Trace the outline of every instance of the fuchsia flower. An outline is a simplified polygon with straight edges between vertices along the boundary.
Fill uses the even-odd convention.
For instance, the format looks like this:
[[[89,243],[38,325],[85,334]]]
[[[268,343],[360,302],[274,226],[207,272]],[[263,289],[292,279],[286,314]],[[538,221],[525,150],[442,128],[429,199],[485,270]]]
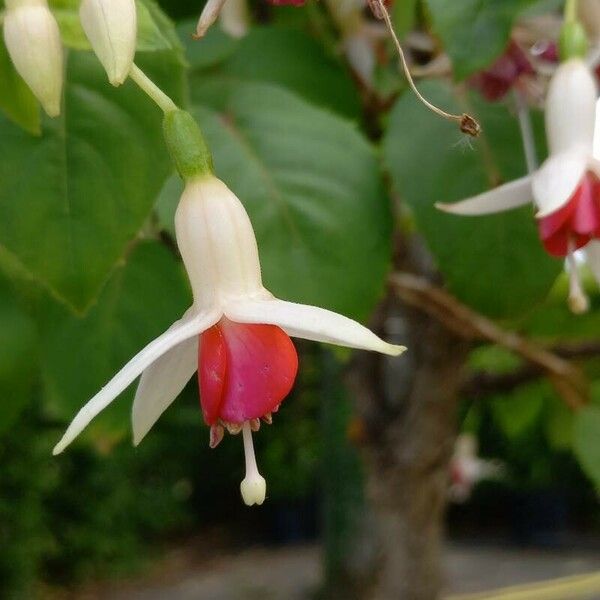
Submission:
[[[246,504],[262,503],[265,496],[265,484],[257,469],[252,446],[251,431],[259,428],[261,418],[268,422],[294,384],[298,365],[296,350],[289,336],[398,355],[406,349],[385,342],[365,327],[346,317],[321,308],[288,302],[276,298],[263,287],[257,246],[251,223],[242,204],[223,182],[211,175],[204,174],[187,180],[176,214],[177,241],[192,287],[194,303],[180,320],[131,359],[79,412],[54,450],[54,454],[62,452],[99,412],[105,408],[141,374],[132,410],[134,444],[138,444],[165,410],[179,394],[194,373],[198,372],[201,405],[205,422],[211,427],[210,446],[217,446],[227,428],[232,434],[243,431],[247,472],[241,487]]]
[[[574,58],[560,65],[550,83],[546,103],[546,129],[549,151],[549,157],[538,170],[527,176],[466,200],[453,204],[437,204],[438,208],[459,215],[477,215],[488,214],[521,206],[533,200],[538,210],[537,217],[540,238],[547,252],[554,256],[567,257],[570,262],[572,308],[578,313],[584,309],[583,297],[572,252],[600,238],[600,164],[594,146],[595,137],[597,92],[593,74],[582,60]]]
[[[470,83],[489,101],[497,101],[503,98],[514,86],[518,85],[522,77],[535,75],[535,71],[526,54],[516,42],[511,40],[506,50],[492,66],[474,76],[470,79]]]

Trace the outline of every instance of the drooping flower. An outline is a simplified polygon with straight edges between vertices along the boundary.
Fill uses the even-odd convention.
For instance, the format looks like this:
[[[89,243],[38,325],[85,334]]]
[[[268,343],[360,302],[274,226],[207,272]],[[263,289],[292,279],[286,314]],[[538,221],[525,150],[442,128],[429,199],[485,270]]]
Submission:
[[[62,452],[99,412],[105,408],[141,374],[132,410],[134,444],[138,444],[197,370],[204,421],[210,428],[210,446],[217,446],[227,429],[231,433],[243,432],[247,471],[241,490],[246,504],[263,503],[265,490],[264,481],[258,472],[252,448],[251,431],[259,428],[261,418],[268,422],[294,384],[298,365],[297,355],[290,336],[395,355],[399,355],[405,348],[384,342],[367,328],[348,318],[321,308],[289,302],[275,298],[262,284],[257,244],[250,220],[241,202],[227,186],[205,169],[190,169],[178,165],[187,182],[176,213],[176,239],[192,286],[193,304],[180,320],[131,359],[79,412],[54,450],[55,454]],[[191,116],[179,111],[186,121]]]
[[[134,60],[137,30],[137,16],[135,0],[82,0],[79,11],[81,24],[94,51],[107,73],[110,83],[115,86],[121,85],[126,80]]]
[[[560,65],[550,83],[546,103],[546,132],[550,157],[534,173],[490,191],[454,204],[437,204],[438,208],[458,215],[481,215],[511,209],[534,201],[538,211],[536,215],[540,237],[547,252],[553,256],[566,257],[573,264],[573,252],[595,239],[600,239],[600,165],[598,152],[594,150],[597,92],[593,75],[583,60],[574,58]],[[586,304],[577,276],[578,270],[570,267],[571,287],[570,301],[574,312],[582,312]]]
[[[515,41],[511,40],[506,50],[493,65],[473,76],[470,80],[471,85],[477,89],[488,101],[497,101],[501,99],[514,87],[523,82],[524,78],[534,75],[535,71],[526,54]]]
[[[27,84],[49,116],[54,117],[60,115],[63,81],[63,53],[59,29],[57,23],[48,6],[46,0],[6,0],[6,9],[3,26],[6,48],[17,71]]]

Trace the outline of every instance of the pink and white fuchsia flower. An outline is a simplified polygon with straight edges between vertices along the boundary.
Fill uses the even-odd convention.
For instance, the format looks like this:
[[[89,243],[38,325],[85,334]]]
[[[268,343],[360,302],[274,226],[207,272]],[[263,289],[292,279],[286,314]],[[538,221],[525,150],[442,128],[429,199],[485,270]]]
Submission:
[[[527,176],[487,192],[454,204],[437,204],[438,209],[461,215],[482,215],[515,208],[533,201],[538,211],[536,215],[540,238],[547,252],[556,257],[567,257],[569,262],[571,306],[575,313],[585,310],[587,301],[581,289],[573,252],[600,238],[600,162],[598,122],[596,118],[597,90],[593,75],[581,59],[572,59],[559,66],[550,83],[546,103],[546,128],[549,156],[539,169]]]
[[[258,250],[251,222],[242,204],[223,182],[206,173],[188,179],[175,217],[177,242],[192,286],[193,304],[183,317],[131,359],[79,412],[54,450],[54,455],[62,452],[99,412],[105,408],[141,374],[132,410],[134,444],[138,444],[197,370],[200,392],[200,401],[205,422],[210,426],[210,444],[213,448],[220,442],[226,429],[233,433],[243,432],[247,472],[240,488],[246,504],[261,504],[265,497],[265,482],[258,472],[252,446],[251,431],[259,428],[261,418],[268,422],[294,384],[298,366],[298,358],[290,336],[379,352],[395,356],[403,352],[406,348],[387,343],[355,321],[325,309],[276,299],[262,284]]]

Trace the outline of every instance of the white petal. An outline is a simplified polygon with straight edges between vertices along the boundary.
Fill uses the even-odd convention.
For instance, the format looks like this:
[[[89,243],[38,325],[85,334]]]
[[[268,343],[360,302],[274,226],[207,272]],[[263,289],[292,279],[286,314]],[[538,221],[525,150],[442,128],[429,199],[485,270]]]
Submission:
[[[196,31],[194,35],[195,38],[200,38],[204,36],[210,27],[216,20],[226,0],[207,0],[197,24]]]
[[[111,84],[115,86],[121,85],[127,77],[131,68],[135,52],[137,29],[137,21],[136,6],[134,0],[82,0],[80,7],[80,22],[95,53],[105,69]]]
[[[600,160],[600,98],[596,104],[596,117],[594,134],[593,149],[593,154],[594,158]],[[598,48],[600,49],[600,45]]]
[[[532,187],[534,200],[538,208],[537,218],[546,216],[561,208],[569,199],[575,191],[581,180],[587,168],[591,158],[581,149],[552,156],[548,159],[544,163],[534,175]]]
[[[54,117],[60,113],[63,83],[63,49],[58,25],[45,0],[33,0],[29,2],[18,2],[7,3],[7,10],[4,16],[4,36],[6,47],[16,69],[38,99],[49,116]]]
[[[149,366],[169,350],[178,344],[198,334],[218,321],[220,313],[197,313],[192,307],[180,320],[176,322],[165,332],[149,344],[128,362],[76,415],[62,438],[53,450],[53,454],[60,454],[88,424],[98,414],[105,408],[141,374]]]
[[[403,346],[393,345],[385,342],[367,328],[353,320],[328,310],[317,307],[289,302],[273,298],[265,300],[251,300],[232,302],[225,309],[225,315],[233,321],[244,323],[257,323],[277,325],[286,331],[290,336],[354,348],[375,351],[395,356],[406,350]]]
[[[547,139],[550,155],[566,152],[575,147],[583,146],[588,154],[591,154],[594,134],[597,92],[594,76],[583,60],[577,59],[571,59],[558,67],[550,82],[546,99],[545,115]]]
[[[598,283],[600,285],[600,241],[591,241],[586,245],[585,249],[586,261]]]
[[[437,203],[436,207],[443,211],[455,214],[470,216],[490,214],[516,208],[531,202],[533,199],[531,186],[532,176],[527,176],[520,179],[513,181],[489,191],[459,202],[451,204]]]
[[[167,352],[146,369],[143,373],[137,388],[132,408],[132,424],[134,445],[138,445],[162,414],[171,404],[181,392],[189,380],[197,369],[198,361],[198,336],[195,336],[179,344]]]

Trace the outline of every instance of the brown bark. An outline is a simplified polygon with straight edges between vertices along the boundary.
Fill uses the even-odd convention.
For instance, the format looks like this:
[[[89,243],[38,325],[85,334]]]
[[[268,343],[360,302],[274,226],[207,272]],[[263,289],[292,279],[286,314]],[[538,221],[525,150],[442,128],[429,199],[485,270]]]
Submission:
[[[368,546],[375,547],[370,571],[362,574],[362,581],[353,581],[353,593],[343,597],[364,600],[433,600],[439,597],[443,581],[441,557],[449,464],[456,436],[456,409],[470,342],[442,324],[438,318],[409,303],[401,303],[393,290],[375,318],[374,328],[388,340],[407,345],[408,351],[400,357],[390,358],[371,353],[358,353],[348,374],[348,381],[355,399],[358,418],[357,440],[364,452],[368,509],[365,522],[371,534]],[[413,272],[432,281],[437,278],[428,261],[428,254],[414,241],[414,247],[400,247],[395,266],[405,272]],[[365,536],[360,536],[355,543],[366,546]]]
[[[358,357],[349,378],[356,395],[360,417],[365,429],[363,442],[367,469],[367,492],[376,526],[378,557],[375,576],[368,589],[357,593],[356,597],[378,600],[432,600],[438,597],[442,586],[441,561],[441,547],[443,536],[443,519],[448,478],[448,463],[452,453],[456,433],[455,424],[456,407],[463,363],[467,352],[466,343],[428,316],[409,308],[391,305],[386,312],[385,323],[403,327],[409,351],[397,360],[368,355]]]

